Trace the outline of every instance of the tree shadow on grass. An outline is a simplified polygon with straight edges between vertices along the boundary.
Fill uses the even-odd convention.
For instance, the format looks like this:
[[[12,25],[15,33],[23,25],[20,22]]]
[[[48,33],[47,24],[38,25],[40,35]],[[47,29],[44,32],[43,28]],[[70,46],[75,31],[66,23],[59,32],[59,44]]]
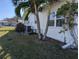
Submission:
[[[0,59],[78,59],[77,54],[78,53],[74,53],[66,50],[59,49],[57,45],[53,45],[52,43],[54,42],[51,42],[51,44],[46,42],[47,41],[42,42],[38,40],[37,42],[36,38],[33,38],[35,37],[31,35],[27,37],[26,35],[24,36],[17,35],[14,31],[9,31],[9,32],[0,38],[0,48],[1,46],[0,55]],[[18,38],[15,38],[16,37]],[[40,42],[42,43],[39,43]]]
[[[4,35],[0,37],[0,59],[12,59],[11,56],[12,55],[8,52],[7,48],[8,50],[7,45],[7,43],[9,43],[7,39],[9,39],[8,35],[14,31],[12,30],[0,30],[0,32],[2,32],[6,31],[4,32],[8,31],[8,32],[4,34]]]

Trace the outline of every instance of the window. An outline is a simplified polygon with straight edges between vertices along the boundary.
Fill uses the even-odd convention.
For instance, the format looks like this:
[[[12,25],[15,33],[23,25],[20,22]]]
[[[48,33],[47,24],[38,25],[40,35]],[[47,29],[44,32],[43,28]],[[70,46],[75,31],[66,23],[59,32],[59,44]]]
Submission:
[[[56,17],[56,11],[52,11],[54,12],[51,12],[48,18],[49,19],[48,24],[50,26],[54,26],[54,22]]]
[[[56,22],[56,26],[62,26],[64,23],[64,19],[57,19]]]

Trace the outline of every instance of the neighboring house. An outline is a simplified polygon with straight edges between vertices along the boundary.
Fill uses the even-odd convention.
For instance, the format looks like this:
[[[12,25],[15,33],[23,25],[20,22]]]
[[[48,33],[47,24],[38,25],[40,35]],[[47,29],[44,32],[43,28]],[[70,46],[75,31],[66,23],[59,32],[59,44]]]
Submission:
[[[0,26],[7,26],[9,24],[8,21],[0,20]]]
[[[0,24],[2,26],[16,26],[17,22],[18,21],[14,18],[6,18],[2,20],[1,19]]]
[[[4,21],[8,21],[11,27],[12,26],[16,26],[17,22],[16,18],[9,18]]]
[[[50,17],[50,21],[52,21],[52,25],[48,27],[48,29],[47,36],[51,38],[55,39],[59,41],[64,42],[64,34],[62,33],[58,33],[63,29],[62,24],[62,20],[64,20],[64,17],[60,16],[62,17],[57,17],[56,15],[57,9],[61,7],[62,5],[66,3],[65,0],[60,0],[62,1],[56,2],[50,6],[52,6]],[[48,13],[47,14],[48,9],[46,8],[41,12],[39,12],[40,26],[41,28],[41,32],[43,35],[46,28],[47,19]],[[65,35],[66,37],[66,42],[65,43],[67,44],[62,47],[65,48],[71,45],[72,46],[74,46],[74,39],[71,35],[69,31],[66,31]],[[30,26],[34,29],[37,29],[36,18],[34,14],[32,12],[29,16],[29,17],[28,21]],[[78,16],[74,16],[76,17],[75,19],[78,20],[78,19],[76,19],[77,17],[78,18]],[[70,2],[73,0],[68,0]],[[77,30],[76,30],[76,33],[79,31]],[[77,26],[74,28],[77,29]],[[27,24],[27,23],[28,22],[24,23]],[[62,12],[64,12],[63,10]],[[76,21],[76,23],[77,23],[77,22]],[[76,34],[76,35],[77,35],[77,34]]]

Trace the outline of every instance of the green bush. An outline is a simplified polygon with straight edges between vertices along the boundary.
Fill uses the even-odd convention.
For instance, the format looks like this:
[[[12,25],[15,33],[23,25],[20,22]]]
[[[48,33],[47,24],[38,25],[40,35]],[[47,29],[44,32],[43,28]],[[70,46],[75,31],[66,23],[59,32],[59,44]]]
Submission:
[[[26,28],[26,26],[24,24],[20,23],[19,22],[16,26],[16,30],[15,28],[16,32],[25,32]]]

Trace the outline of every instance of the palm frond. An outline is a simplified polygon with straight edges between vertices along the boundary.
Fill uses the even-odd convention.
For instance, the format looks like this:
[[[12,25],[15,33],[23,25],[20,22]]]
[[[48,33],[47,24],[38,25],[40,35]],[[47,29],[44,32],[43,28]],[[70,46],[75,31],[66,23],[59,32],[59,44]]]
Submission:
[[[23,2],[21,3],[16,7],[15,12],[18,17],[21,17],[20,11],[22,9],[20,8],[29,7],[29,3],[27,2]]]
[[[31,9],[29,8],[25,10],[25,14],[24,12],[22,19],[23,17],[23,20],[28,20],[28,17],[31,12]]]
[[[16,6],[19,0],[12,0],[13,5]]]

